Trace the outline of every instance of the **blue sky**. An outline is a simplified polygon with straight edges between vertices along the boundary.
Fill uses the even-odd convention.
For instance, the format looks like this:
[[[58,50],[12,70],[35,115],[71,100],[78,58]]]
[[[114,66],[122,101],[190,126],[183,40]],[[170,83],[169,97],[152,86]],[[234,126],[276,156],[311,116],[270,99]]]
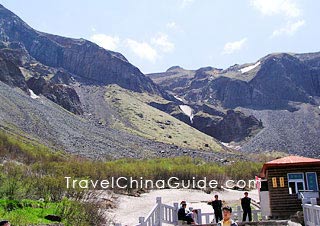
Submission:
[[[320,34],[319,23],[320,1],[314,0],[204,0],[108,0],[57,0],[53,1],[29,0],[0,0],[0,3],[15,13],[35,29],[46,32],[74,38],[84,38],[95,42],[105,48],[122,53],[127,59],[145,73],[164,71],[175,64],[188,69],[196,69],[206,66],[225,68],[237,63],[254,62],[265,55],[274,52],[313,52],[320,51]]]

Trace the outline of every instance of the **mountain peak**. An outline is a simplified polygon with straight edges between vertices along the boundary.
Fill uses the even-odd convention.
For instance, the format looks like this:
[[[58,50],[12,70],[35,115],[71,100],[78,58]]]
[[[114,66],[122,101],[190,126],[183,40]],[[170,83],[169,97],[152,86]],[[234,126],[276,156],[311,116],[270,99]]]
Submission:
[[[172,71],[181,70],[182,69],[183,71],[183,68],[179,66],[173,66],[169,68],[165,71],[168,72]]]

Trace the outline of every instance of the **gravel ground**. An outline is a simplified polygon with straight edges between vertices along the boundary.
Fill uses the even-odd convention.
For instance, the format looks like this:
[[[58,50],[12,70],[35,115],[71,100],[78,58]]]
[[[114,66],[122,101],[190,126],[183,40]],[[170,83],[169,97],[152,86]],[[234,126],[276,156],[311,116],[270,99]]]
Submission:
[[[250,152],[269,151],[275,150],[278,151],[283,151],[292,154],[314,157],[320,157],[320,110],[318,106],[307,104],[299,104],[299,111],[290,112],[286,110],[255,110],[242,108],[241,110],[254,115],[257,119],[261,119],[265,128],[254,137],[242,146],[241,150]]]

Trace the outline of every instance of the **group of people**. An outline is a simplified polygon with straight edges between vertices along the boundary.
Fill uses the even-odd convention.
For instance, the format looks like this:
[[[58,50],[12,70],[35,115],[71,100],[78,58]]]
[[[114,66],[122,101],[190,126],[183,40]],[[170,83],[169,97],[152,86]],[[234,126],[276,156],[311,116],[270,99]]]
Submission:
[[[237,223],[235,222],[231,219],[232,213],[232,208],[229,206],[223,206],[223,204],[221,200],[220,201],[218,195],[214,195],[214,200],[208,202],[208,205],[211,205],[214,211],[215,219],[217,226],[237,226]],[[188,224],[196,224],[196,222],[197,210],[192,210],[192,212],[187,211],[186,207],[187,205],[185,201],[182,201],[180,204],[181,206],[178,212],[178,220],[184,221]],[[249,221],[252,221],[251,204],[251,198],[248,197],[248,192],[244,192],[244,196],[241,200],[241,206],[243,210],[243,221],[247,221],[246,220],[248,216]]]

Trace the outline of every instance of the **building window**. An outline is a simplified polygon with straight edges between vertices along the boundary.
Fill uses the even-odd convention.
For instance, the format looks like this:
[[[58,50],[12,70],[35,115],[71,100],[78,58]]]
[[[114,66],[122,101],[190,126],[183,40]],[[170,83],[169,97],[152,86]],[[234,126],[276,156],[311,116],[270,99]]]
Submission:
[[[289,173],[288,176],[288,185],[292,192],[292,194],[295,194],[299,192],[300,191],[305,190],[304,175],[303,173]]]
[[[318,190],[317,174],[314,172],[307,172],[306,174],[307,186],[308,190],[313,191],[318,191],[319,189]]]

